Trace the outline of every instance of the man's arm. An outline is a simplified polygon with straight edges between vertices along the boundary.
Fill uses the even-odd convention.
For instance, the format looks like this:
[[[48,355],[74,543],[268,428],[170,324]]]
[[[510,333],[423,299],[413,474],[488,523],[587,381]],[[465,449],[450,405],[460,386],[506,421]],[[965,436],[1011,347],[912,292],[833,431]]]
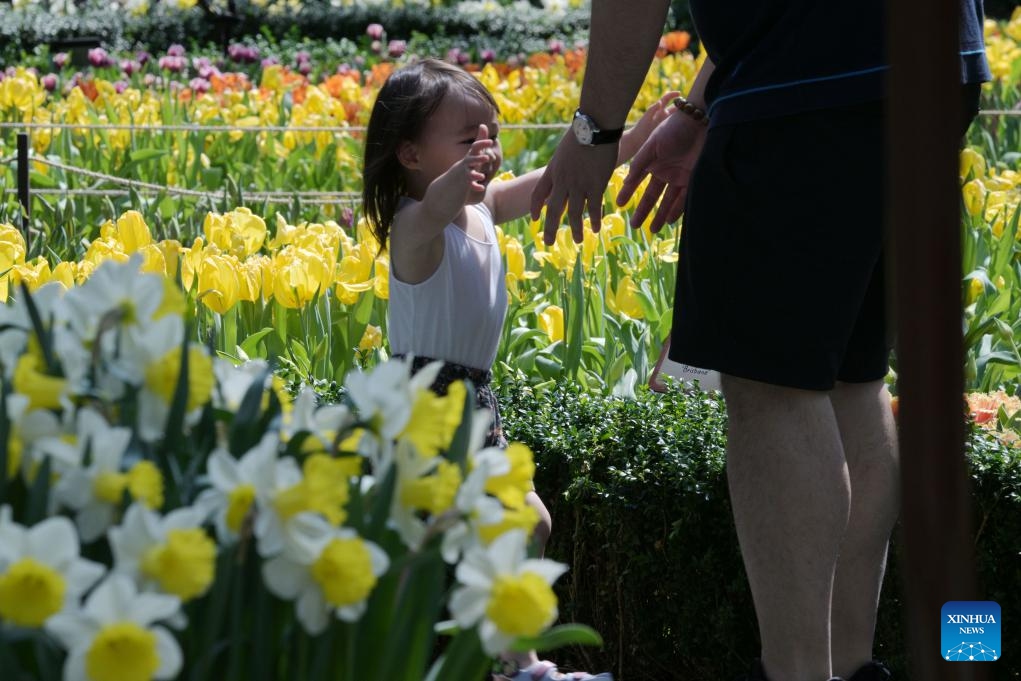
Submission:
[[[670,0],[592,0],[590,42],[580,104],[580,109],[593,118],[600,128],[609,130],[622,127],[645,78],[661,37]],[[537,220],[544,204],[547,210],[543,240],[549,245],[554,241],[561,217],[566,209],[575,242],[582,241],[583,218],[586,202],[592,225],[601,225],[603,195],[617,161],[618,145],[613,143],[589,147],[580,145],[569,130],[558,146],[544,174],[532,194],[531,209],[532,218]]]

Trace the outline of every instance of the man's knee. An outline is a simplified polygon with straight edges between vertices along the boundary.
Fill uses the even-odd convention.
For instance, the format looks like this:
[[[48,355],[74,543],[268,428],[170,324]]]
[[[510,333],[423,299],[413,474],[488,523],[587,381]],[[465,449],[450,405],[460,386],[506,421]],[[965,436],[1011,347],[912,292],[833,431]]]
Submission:
[[[721,377],[721,387],[731,418],[742,418],[751,413],[759,413],[776,409],[781,411],[796,410],[800,407],[805,407],[822,402],[827,395],[823,392],[761,382],[725,374]]]

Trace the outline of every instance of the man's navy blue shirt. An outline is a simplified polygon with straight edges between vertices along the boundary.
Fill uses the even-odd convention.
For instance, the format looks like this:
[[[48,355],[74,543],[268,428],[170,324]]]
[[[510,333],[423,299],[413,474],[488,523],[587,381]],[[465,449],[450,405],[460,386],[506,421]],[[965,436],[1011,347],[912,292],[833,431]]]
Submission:
[[[713,125],[739,122],[875,100],[884,97],[884,78],[888,65],[884,47],[887,4],[884,0],[859,0],[852,2],[832,0],[690,0],[690,7],[695,29],[715,67],[705,93]],[[982,82],[991,78],[984,50],[982,0],[961,0],[960,45],[962,83]]]

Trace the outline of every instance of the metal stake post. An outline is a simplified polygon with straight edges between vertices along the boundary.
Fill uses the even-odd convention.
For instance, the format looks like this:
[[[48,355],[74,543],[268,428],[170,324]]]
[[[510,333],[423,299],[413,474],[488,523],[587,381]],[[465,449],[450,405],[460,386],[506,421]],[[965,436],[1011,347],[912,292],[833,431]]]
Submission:
[[[25,133],[18,133],[17,138],[17,188],[19,200],[22,208],[22,220],[23,234],[26,245],[26,254],[31,249],[30,236],[30,216],[31,212],[30,203],[29,160],[29,135]]]

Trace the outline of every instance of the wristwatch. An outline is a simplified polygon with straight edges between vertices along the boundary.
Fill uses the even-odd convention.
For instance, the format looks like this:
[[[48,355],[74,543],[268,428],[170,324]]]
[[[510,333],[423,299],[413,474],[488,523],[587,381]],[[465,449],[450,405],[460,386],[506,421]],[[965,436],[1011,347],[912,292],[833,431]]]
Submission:
[[[593,146],[616,142],[622,137],[623,128],[611,130],[601,130],[592,118],[578,109],[575,113],[572,124],[572,130],[578,142],[586,146]]]

